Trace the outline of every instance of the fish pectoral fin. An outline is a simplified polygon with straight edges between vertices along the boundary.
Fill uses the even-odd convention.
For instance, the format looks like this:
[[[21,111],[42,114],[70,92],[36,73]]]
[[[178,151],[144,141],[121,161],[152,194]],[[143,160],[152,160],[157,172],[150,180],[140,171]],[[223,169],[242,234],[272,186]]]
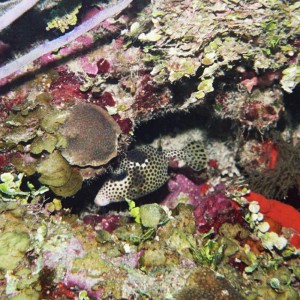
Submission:
[[[145,176],[140,172],[138,170],[132,174],[132,178],[131,182],[132,187],[141,187],[141,189],[144,184],[145,184],[146,180]]]

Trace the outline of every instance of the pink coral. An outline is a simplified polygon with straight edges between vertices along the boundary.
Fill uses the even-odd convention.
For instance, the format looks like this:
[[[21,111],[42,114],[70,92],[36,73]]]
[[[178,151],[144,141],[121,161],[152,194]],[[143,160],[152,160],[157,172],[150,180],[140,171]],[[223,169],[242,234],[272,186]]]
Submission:
[[[226,222],[235,223],[242,223],[242,216],[240,212],[236,207],[233,201],[226,196],[224,186],[221,184],[215,187],[213,191],[206,196],[208,184],[197,185],[181,174],[177,174],[175,178],[169,181],[168,186],[171,194],[161,203],[173,209],[178,203],[184,199],[190,204],[194,205],[194,215],[197,229],[201,232],[206,232],[213,228],[216,232],[222,224]]]

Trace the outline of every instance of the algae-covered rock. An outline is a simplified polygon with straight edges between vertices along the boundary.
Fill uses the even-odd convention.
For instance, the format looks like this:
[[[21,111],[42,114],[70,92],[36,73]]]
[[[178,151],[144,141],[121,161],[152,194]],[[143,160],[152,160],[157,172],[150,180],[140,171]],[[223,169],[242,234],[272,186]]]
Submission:
[[[189,249],[191,248],[195,248],[196,246],[196,241],[192,234],[184,232],[184,231],[179,228],[174,228],[174,230],[170,233],[170,237],[169,238],[166,242],[168,246],[172,249],[177,249],[175,250],[182,254],[185,253],[190,253]]]
[[[225,257],[231,256],[238,252],[240,248],[239,249],[239,244],[236,240],[230,239],[226,237],[223,237],[221,241],[221,244],[225,246],[224,255]]]
[[[137,223],[132,223],[134,224],[128,224],[120,227],[115,230],[114,229],[114,233],[118,238],[119,240],[126,241],[131,241],[133,242],[140,239],[143,233],[141,225]]]
[[[80,258],[76,258],[73,262],[72,268],[70,272],[75,273],[83,272],[86,276],[93,277],[98,277],[105,273],[109,272],[111,270],[112,266],[106,261],[100,258],[100,254],[95,251],[93,251]]]
[[[21,232],[14,231],[8,232],[0,233],[0,270],[12,270],[18,266],[24,258],[24,254],[28,249],[30,245],[30,240],[29,235],[25,232]]]
[[[5,142],[9,143],[16,144],[16,145],[22,142],[27,142],[31,140],[36,137],[37,134],[36,129],[37,131],[37,126],[32,126],[34,127],[20,127],[12,128],[4,137]]]
[[[34,274],[31,273],[33,272],[29,269],[25,268],[21,268],[21,269],[17,271],[15,275],[19,277],[19,280],[17,284],[17,288],[20,290],[26,289],[30,289],[39,279],[39,275],[38,273]]]
[[[197,299],[208,299],[215,300],[230,299],[241,300],[245,298],[239,294],[226,279],[219,274],[206,267],[198,267],[192,271],[186,282],[185,288],[180,291],[175,298],[176,300]]]
[[[24,173],[29,176],[34,174],[36,171],[37,163],[38,165],[38,160],[32,157],[27,154],[21,154],[23,155],[14,156],[11,161],[15,168],[18,172]]]
[[[143,256],[140,260],[140,265],[143,266],[147,267],[164,266],[166,263],[166,257],[164,251],[162,250],[156,249],[158,250],[153,250],[149,249],[151,250],[146,250]]]
[[[177,227],[178,227],[186,233],[190,233],[192,234],[196,233],[196,229],[195,220],[193,213],[194,208],[193,206],[189,204],[179,203],[175,208],[172,213],[172,215],[176,216],[177,223],[178,223]]]
[[[10,114],[7,118],[5,122],[6,128],[6,132],[4,135],[3,140],[8,143],[11,143],[17,145],[22,142],[28,142],[37,136],[37,132],[39,127],[39,124],[42,119],[47,113],[46,104],[38,101],[31,101],[27,100],[25,103],[18,107],[14,107],[14,112]]]
[[[146,227],[156,227],[161,223],[166,220],[167,216],[167,215],[163,208],[159,205],[155,203],[151,204],[146,204],[141,206],[140,209],[140,214],[141,224]]]
[[[235,224],[225,223],[223,224],[222,224],[219,230],[219,234],[222,236],[226,236],[228,238],[234,239],[237,237],[241,238],[239,239],[244,239],[248,237],[250,234],[250,233],[247,229],[243,228],[240,224]]]
[[[112,242],[113,240],[111,235],[108,231],[104,230],[98,230],[97,232],[96,241],[101,244],[106,244],[104,243]]]

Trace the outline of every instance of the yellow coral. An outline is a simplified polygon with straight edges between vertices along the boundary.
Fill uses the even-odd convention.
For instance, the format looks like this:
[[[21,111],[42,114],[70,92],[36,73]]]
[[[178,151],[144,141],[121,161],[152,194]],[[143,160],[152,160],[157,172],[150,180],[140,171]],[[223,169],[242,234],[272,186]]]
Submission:
[[[78,14],[80,9],[82,6],[82,4],[78,4],[70,13],[63,16],[58,16],[54,17],[51,21],[50,20],[47,24],[46,30],[57,29],[58,29],[63,33],[67,30],[68,30],[70,26],[72,26],[76,25],[78,19],[77,18],[77,14]]]

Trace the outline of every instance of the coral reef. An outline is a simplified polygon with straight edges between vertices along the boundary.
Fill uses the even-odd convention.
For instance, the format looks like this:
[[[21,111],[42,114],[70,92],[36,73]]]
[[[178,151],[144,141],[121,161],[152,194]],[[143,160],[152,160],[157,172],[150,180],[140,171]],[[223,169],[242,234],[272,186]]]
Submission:
[[[0,276],[5,285],[0,285],[1,298],[6,299],[34,299],[77,298],[84,294],[91,299],[101,299],[109,296],[115,299],[138,297],[161,299],[168,297],[182,299],[188,296],[197,299],[196,294],[201,292],[207,299],[228,299],[229,295],[237,299],[252,299],[256,297],[286,298],[297,299],[296,285],[298,268],[296,264],[298,253],[292,246],[288,245],[277,251],[265,250],[260,246],[256,230],[248,228],[245,223],[231,224],[224,220],[218,232],[200,233],[197,229],[197,221],[194,217],[192,205],[181,203],[171,210],[158,204],[147,204],[135,207],[140,209],[134,213],[135,218],[127,214],[121,215],[111,212],[103,216],[87,214],[81,219],[64,209],[59,208],[50,214],[40,209],[33,209],[32,205],[13,202],[1,202],[0,226],[1,257]],[[240,214],[257,211],[250,207]],[[134,208],[131,204],[131,215]]]
[[[155,0],[151,1],[112,0],[105,3],[95,0],[80,1],[47,0],[39,2],[16,20],[11,18],[0,33],[0,221],[0,299],[228,299],[299,299],[300,291],[299,163],[300,113],[299,98],[299,1],[264,0],[250,1]],[[35,1],[10,0],[0,6],[5,12],[22,2],[28,9]],[[108,187],[108,192],[97,196],[98,208],[94,203],[96,193]],[[107,195],[121,195],[120,199],[108,199]]]
[[[117,155],[118,145],[118,138],[121,132],[119,126],[109,114],[102,108],[93,104],[79,104],[71,108],[57,109],[51,102],[51,96],[47,94],[40,94],[32,101],[28,100],[12,111],[6,119],[2,134],[2,141],[12,154],[11,160],[15,169],[28,175],[40,173],[39,182],[50,187],[53,192],[57,195],[65,197],[74,195],[81,188],[83,178],[93,177],[97,172],[101,173],[101,166],[104,165]],[[75,166],[86,167],[92,166],[99,167],[89,171],[85,168],[79,169]]]

